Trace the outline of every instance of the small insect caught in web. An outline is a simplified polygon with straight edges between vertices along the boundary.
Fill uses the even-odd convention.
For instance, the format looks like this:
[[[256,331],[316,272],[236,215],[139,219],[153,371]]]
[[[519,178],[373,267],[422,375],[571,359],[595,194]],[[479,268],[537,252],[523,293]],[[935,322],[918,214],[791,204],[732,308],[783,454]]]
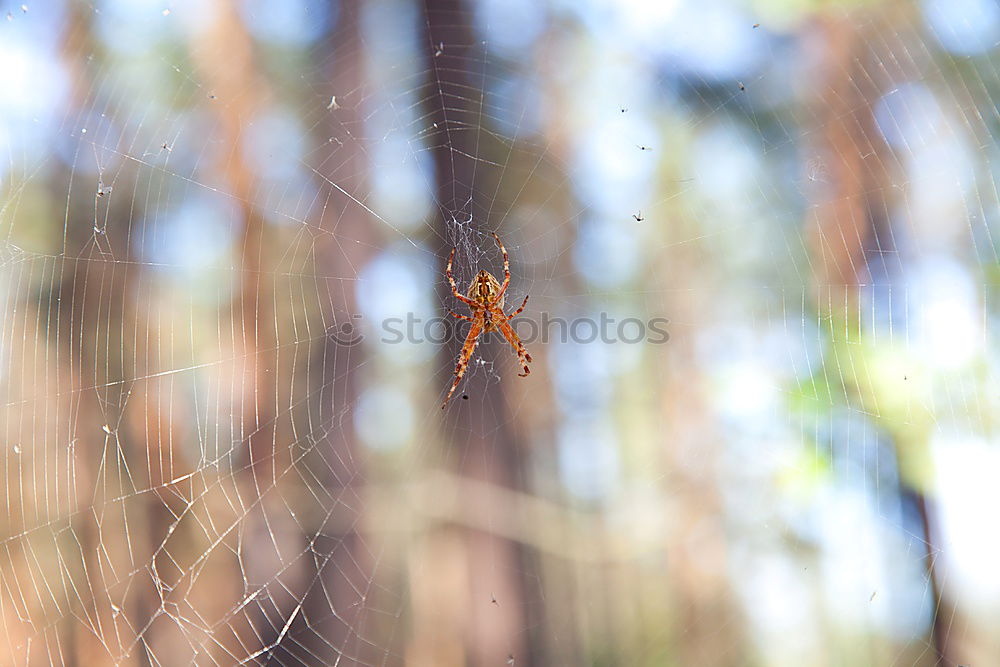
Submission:
[[[444,45],[443,41],[438,44],[435,52],[434,55],[435,58],[440,56],[444,53],[445,49],[445,45]]]
[[[806,161],[805,167],[807,179],[812,182],[827,182],[827,168],[825,162],[821,157],[815,156]]]
[[[636,221],[637,222],[641,222],[645,219],[642,214],[641,209],[637,214],[633,214],[632,216]]]
[[[639,144],[637,144],[637,148],[638,148],[642,151],[652,151],[651,147]]]
[[[329,102],[325,109],[329,110],[338,110],[342,107],[337,101],[336,95],[332,95]]]
[[[741,81],[737,81],[738,86],[741,91],[745,91],[746,89],[744,83]]]

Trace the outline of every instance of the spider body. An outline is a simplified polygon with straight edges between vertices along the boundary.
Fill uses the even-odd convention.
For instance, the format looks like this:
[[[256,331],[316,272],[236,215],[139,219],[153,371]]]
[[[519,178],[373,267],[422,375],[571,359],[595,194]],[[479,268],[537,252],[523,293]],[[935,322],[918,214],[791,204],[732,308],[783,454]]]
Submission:
[[[470,285],[468,292],[468,297],[484,307],[489,307],[493,300],[501,289],[501,285],[500,281],[487,271],[481,270],[477,275]],[[496,328],[491,317],[485,323],[484,332],[489,332]],[[496,309],[502,312],[505,301],[505,295],[501,294],[499,300],[495,305]]]
[[[523,377],[531,373],[528,364],[532,361],[531,357],[509,323],[511,319],[523,311],[528,299],[526,295],[520,307],[508,316],[503,311],[506,290],[510,282],[509,261],[507,251],[494,232],[493,236],[503,255],[504,261],[504,279],[503,284],[488,271],[482,270],[475,277],[470,285],[467,296],[460,294],[452,275],[452,265],[456,249],[452,249],[446,269],[446,274],[454,297],[466,304],[472,312],[471,317],[450,312],[455,317],[472,323],[464,343],[454,371],[455,379],[442,405],[442,409],[446,406],[464,374],[482,333],[498,330],[510,344],[517,354],[524,372],[518,374]]]

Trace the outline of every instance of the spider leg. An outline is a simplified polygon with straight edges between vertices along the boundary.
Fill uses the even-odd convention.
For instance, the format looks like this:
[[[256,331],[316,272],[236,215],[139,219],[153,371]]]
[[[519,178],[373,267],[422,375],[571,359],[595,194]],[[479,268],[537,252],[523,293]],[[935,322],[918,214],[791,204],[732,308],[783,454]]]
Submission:
[[[514,349],[518,356],[523,369],[523,373],[518,373],[519,376],[524,377],[531,373],[528,365],[532,360],[531,356],[527,351],[523,344],[506,319],[502,319],[495,323],[501,332]]]
[[[492,306],[500,302],[510,282],[509,260],[507,251],[495,232],[492,234],[502,253],[504,261],[504,280],[501,287],[489,305]]]
[[[480,317],[476,317],[472,325],[466,338],[454,371],[455,378],[442,405],[442,409],[444,409],[458,385],[466,370],[469,362],[478,342],[478,338],[483,328],[484,319]]]
[[[453,294],[456,298],[470,306],[474,305],[476,302],[469,298],[461,294],[458,290],[452,274],[452,267],[453,259],[457,249],[453,247],[449,257],[446,269],[446,275],[450,285]]]
[[[519,314],[523,311],[525,307],[529,297],[530,296],[526,295],[520,307],[508,316],[506,316],[506,321],[509,321]]]
[[[450,310],[449,309],[449,314],[459,319],[465,320],[468,321],[474,321],[474,318],[456,313]]]

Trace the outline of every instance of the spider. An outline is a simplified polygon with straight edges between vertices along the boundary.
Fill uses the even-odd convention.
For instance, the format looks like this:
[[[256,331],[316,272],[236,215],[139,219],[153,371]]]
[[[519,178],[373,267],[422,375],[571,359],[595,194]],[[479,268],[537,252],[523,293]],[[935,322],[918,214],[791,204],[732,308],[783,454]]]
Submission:
[[[508,253],[497,235],[493,233],[494,238],[503,255],[504,263],[504,280],[502,285],[492,274],[484,270],[480,270],[470,285],[467,296],[462,295],[458,290],[452,274],[452,264],[457,249],[453,247],[447,263],[446,274],[454,297],[468,305],[472,312],[471,317],[448,311],[455,317],[472,323],[464,343],[454,371],[455,379],[442,405],[444,409],[464,374],[482,333],[499,330],[514,349],[523,368],[523,372],[517,375],[524,377],[531,373],[528,364],[533,360],[508,322],[523,311],[528,300],[527,294],[520,307],[508,316],[503,311],[506,290],[510,282],[510,277]]]

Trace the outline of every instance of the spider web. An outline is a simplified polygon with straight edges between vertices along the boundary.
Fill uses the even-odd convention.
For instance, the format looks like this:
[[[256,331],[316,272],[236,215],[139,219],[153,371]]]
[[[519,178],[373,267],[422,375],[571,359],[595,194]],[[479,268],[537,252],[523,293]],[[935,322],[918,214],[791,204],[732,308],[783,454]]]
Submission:
[[[796,664],[977,665],[998,653],[999,545],[990,528],[997,454],[997,191],[995,175],[1000,11],[982,0],[822,4],[710,2],[540,3],[485,1],[468,4],[241,2],[8,3],[0,8],[0,254],[3,517],[0,521],[2,664]],[[496,334],[484,336],[452,401],[440,410],[466,327],[442,268],[451,247],[462,292],[479,269],[503,276],[494,230],[511,253],[507,313],[531,295],[517,328],[534,358],[531,377],[518,380],[516,358]],[[608,317],[641,325],[668,318],[668,344],[594,334]]]

